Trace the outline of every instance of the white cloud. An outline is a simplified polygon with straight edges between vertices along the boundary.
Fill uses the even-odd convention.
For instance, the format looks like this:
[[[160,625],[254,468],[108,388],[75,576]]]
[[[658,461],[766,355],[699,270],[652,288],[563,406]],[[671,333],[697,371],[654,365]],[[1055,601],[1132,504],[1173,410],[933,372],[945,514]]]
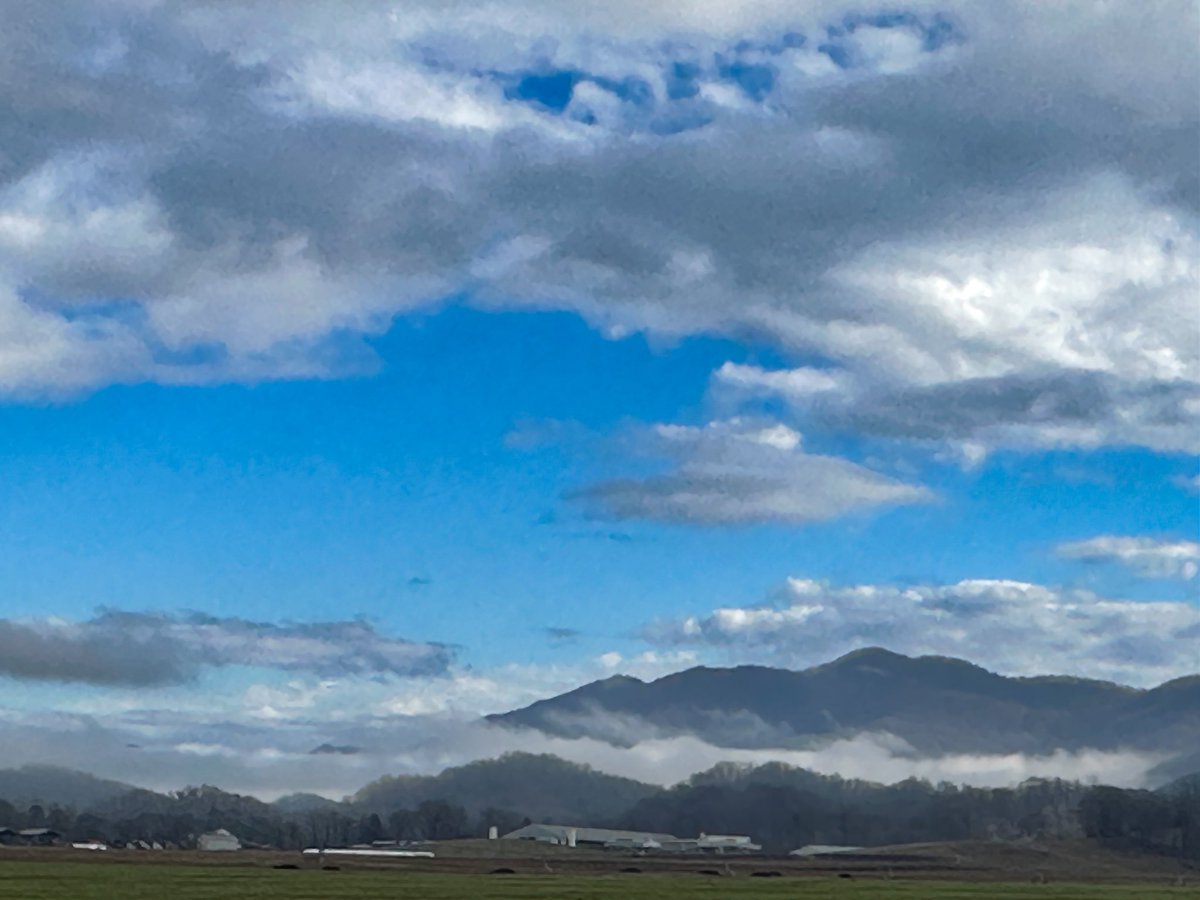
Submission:
[[[965,658],[994,671],[1012,675],[1062,674],[1107,679],[1135,685],[1152,685],[1197,671],[1196,642],[1200,637],[1200,608],[1186,602],[1143,602],[1105,599],[1086,591],[1059,589],[1015,581],[969,580],[947,585],[833,587],[816,581],[790,578],[779,603],[767,606],[718,608],[707,615],[661,622],[647,629],[647,638],[666,647],[720,648],[734,659],[806,667],[871,644],[909,655],[938,655]]]
[[[1095,562],[1117,562],[1148,578],[1173,578],[1194,579],[1200,567],[1200,543],[1193,541],[1174,541],[1143,537],[1102,535],[1090,539],[1058,545],[1058,553],[1063,557]]]
[[[894,28],[865,27],[856,30],[854,34],[854,44],[859,53],[862,63],[885,75],[904,73],[915,69],[928,59],[928,54],[924,51],[922,36],[912,29]]]
[[[721,384],[732,386],[748,391],[782,395],[794,401],[821,393],[845,388],[844,373],[807,367],[782,370],[766,370],[758,366],[737,364],[728,362],[714,373],[714,380]]]
[[[1174,480],[1176,484],[1192,493],[1200,493],[1200,475],[1194,475],[1192,476],[1181,476]]]
[[[1195,345],[1179,335],[1177,314],[1187,313],[1200,283],[1200,254],[1190,216],[1150,205],[1124,177],[1099,175],[1061,187],[1056,195],[1043,199],[1028,217],[1018,216],[999,225],[979,223],[965,234],[951,235],[940,231],[914,240],[898,239],[872,247],[829,272],[830,278],[851,292],[861,291],[894,327],[914,343],[912,358],[921,361],[903,374],[912,382],[927,383],[997,376],[1042,368],[1117,373],[1132,379],[1197,379],[1200,361]]]
[[[808,453],[801,448],[801,435],[783,424],[735,419],[708,423],[705,427],[658,425],[651,431],[658,439],[659,451],[675,459],[675,469],[667,474],[599,483],[573,495],[600,513],[620,518],[689,523],[807,522],[825,520],[868,507],[929,502],[933,495],[925,488],[898,482],[842,458]]]

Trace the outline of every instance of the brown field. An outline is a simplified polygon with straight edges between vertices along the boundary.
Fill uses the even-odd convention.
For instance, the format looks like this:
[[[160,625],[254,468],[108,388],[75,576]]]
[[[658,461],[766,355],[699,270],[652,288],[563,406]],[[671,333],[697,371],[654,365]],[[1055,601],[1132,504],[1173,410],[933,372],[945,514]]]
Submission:
[[[778,872],[781,879],[924,881],[993,883],[1082,884],[1189,886],[1200,896],[1200,867],[1160,856],[1109,851],[1085,842],[1049,842],[1027,843],[975,842],[905,845],[844,856],[802,860],[786,857],[691,857],[647,856],[517,842],[465,840],[428,845],[438,856],[432,859],[327,858],[324,863],[344,872],[400,871],[418,874],[483,875],[503,867],[520,876],[556,875],[598,877],[633,874],[694,876],[706,871],[718,873],[718,877],[752,876],[757,872]],[[83,866],[135,866],[212,867],[268,870],[281,866],[320,869],[317,859],[291,851],[240,851],[232,853],[117,850],[93,852],[61,848],[0,848],[0,891],[10,864],[77,864]]]

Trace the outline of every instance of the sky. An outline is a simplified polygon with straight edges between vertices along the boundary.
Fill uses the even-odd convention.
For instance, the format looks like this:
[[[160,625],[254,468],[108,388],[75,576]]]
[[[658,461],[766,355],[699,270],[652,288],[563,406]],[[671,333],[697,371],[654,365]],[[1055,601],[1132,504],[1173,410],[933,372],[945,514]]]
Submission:
[[[486,730],[473,720],[619,672],[649,679],[696,664],[814,666],[862,646],[961,657],[1007,675],[1067,674],[1147,687],[1200,671],[1200,59],[1196,3],[739,2],[256,2],[241,4],[123,0],[53,4],[5,0],[0,50],[0,724],[15,762],[59,762],[162,788],[205,779],[267,796],[302,787],[335,795],[385,771],[429,771],[503,748],[546,747]],[[726,750],[648,744],[636,758],[583,742],[557,742],[555,752],[666,781]],[[821,766],[896,772],[894,745],[872,736],[858,754],[828,751]],[[1074,759],[975,763],[983,781],[1085,765]],[[327,742],[363,749],[330,762],[307,751]],[[1089,758],[1093,772],[1133,771],[1127,758]]]

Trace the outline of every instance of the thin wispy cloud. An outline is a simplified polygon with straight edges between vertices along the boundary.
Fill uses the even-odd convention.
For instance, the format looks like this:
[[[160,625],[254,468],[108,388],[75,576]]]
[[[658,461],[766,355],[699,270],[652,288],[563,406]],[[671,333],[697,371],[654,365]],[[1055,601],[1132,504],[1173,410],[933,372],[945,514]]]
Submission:
[[[1060,556],[1092,562],[1116,563],[1127,567],[1142,577],[1194,579],[1200,569],[1200,543],[1186,540],[1168,540],[1146,537],[1101,535],[1086,540],[1061,544],[1056,550]]]
[[[921,486],[903,483],[842,458],[804,452],[801,434],[780,423],[733,420],[712,422],[703,427],[658,425],[647,435],[656,450],[673,462],[674,469],[666,474],[603,482],[574,493],[571,497],[615,518],[698,524],[743,524],[759,522],[819,522],[862,509],[930,502],[934,494]]]

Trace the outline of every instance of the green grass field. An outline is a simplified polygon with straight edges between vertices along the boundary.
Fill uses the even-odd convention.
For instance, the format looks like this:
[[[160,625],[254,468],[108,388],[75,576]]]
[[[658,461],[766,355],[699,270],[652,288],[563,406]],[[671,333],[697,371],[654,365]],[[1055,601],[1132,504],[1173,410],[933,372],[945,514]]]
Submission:
[[[665,900],[669,898],[752,898],[802,900],[806,898],[902,898],[906,900],[951,900],[955,898],[1046,898],[1050,900],[1103,900],[1198,897],[1196,888],[1137,886],[1002,884],[821,878],[715,878],[691,874],[594,876],[417,874],[400,871],[363,871],[279,870],[250,867],[4,862],[0,864],[0,898],[19,900],[269,900],[380,900],[409,897],[415,900],[610,900]]]

